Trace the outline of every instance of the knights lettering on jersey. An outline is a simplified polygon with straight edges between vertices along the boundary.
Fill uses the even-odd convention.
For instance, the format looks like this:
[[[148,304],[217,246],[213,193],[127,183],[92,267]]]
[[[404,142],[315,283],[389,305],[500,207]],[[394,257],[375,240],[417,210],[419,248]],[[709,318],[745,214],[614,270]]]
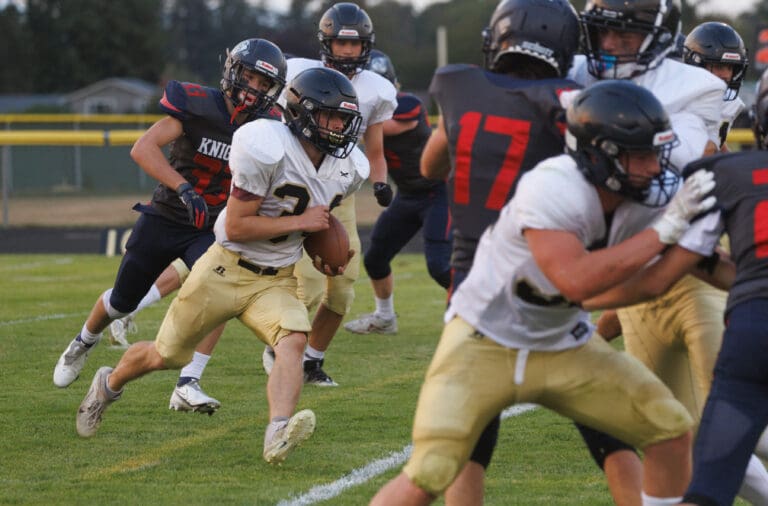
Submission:
[[[477,242],[484,229],[497,218],[499,211],[514,194],[519,177],[541,160],[563,153],[564,118],[558,95],[563,90],[579,88],[576,83],[566,79],[524,80],[489,72],[472,65],[458,64],[443,67],[437,71],[430,87],[430,93],[439,105],[449,139],[452,170],[448,179],[448,194],[454,233],[454,254],[451,265],[458,268],[469,268]]]
[[[203,137],[197,151],[207,156],[225,161],[228,161],[231,145],[220,141]]]

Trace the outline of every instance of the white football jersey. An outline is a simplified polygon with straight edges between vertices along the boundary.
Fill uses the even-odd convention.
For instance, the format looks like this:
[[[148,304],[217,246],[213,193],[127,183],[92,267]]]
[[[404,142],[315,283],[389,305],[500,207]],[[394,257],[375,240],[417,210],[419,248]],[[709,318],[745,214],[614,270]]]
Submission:
[[[730,132],[734,122],[739,115],[746,107],[743,101],[738,96],[733,100],[723,102],[721,126],[720,127],[721,142],[724,143],[726,139],[728,132]]]
[[[514,197],[505,205],[496,223],[486,229],[480,240],[471,270],[454,295],[445,317],[447,323],[456,313],[493,341],[510,348],[537,350],[562,350],[586,344],[594,329],[588,313],[569,303],[539,269],[522,234],[526,228],[570,231],[588,248],[606,241],[609,246],[620,242],[645,229],[658,217],[662,210],[627,200],[615,210],[609,229],[595,187],[585,179],[570,155],[561,155],[543,161],[521,178]]]
[[[720,146],[720,129],[723,119],[723,97],[726,86],[722,80],[704,69],[667,58],[657,67],[631,79],[635,83],[651,91],[663,105],[669,116],[672,127],[681,143],[672,151],[671,161],[680,171],[688,163],[701,157],[709,140]],[[576,55],[568,77],[580,84],[587,86],[597,80],[589,71],[585,55]],[[562,102],[565,107],[573,97],[567,95]]]
[[[351,81],[358,95],[359,111],[363,117],[359,135],[361,139],[368,126],[376,124],[392,118],[394,111],[397,106],[396,96],[397,92],[394,86],[388,80],[376,73],[368,70],[364,70],[354,75]],[[324,67],[323,63],[319,60],[300,58],[292,58],[287,61],[287,75],[286,82],[289,83],[298,73],[309,68]],[[278,100],[280,106],[285,107],[288,87],[287,84]]]
[[[264,198],[258,213],[262,216],[277,217],[289,214],[301,214],[308,208],[320,205],[335,205],[356,191],[368,177],[369,162],[361,151],[355,148],[345,160],[326,155],[319,168],[315,168],[299,141],[285,124],[269,119],[261,119],[248,123],[237,129],[233,137],[229,161],[234,186]],[[239,253],[245,258],[257,265],[280,268],[296,263],[302,257],[303,232],[294,232],[278,238],[246,242],[235,242],[227,238],[225,229],[226,207],[217,219],[214,228],[216,240],[226,248]]]

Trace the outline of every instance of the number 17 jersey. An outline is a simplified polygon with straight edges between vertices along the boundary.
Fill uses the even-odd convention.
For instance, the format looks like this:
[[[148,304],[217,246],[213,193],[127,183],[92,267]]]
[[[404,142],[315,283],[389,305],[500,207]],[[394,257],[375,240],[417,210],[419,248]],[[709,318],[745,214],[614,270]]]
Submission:
[[[454,244],[452,262],[453,268],[468,269],[471,265],[478,240],[487,226],[495,221],[501,209],[514,194],[520,176],[541,161],[564,152],[564,113],[558,98],[561,91],[580,88],[575,82],[563,79],[528,80],[486,71],[476,66],[464,64],[452,64],[438,69],[430,85],[430,93],[438,105],[445,125],[450,149],[451,169],[447,184],[449,204],[454,232]],[[544,194],[541,198],[555,198]]]

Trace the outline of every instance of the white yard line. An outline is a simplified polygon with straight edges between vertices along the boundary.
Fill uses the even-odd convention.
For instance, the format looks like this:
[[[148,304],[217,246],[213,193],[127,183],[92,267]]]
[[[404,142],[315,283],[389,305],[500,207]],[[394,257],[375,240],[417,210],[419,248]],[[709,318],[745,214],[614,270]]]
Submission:
[[[394,452],[383,458],[374,461],[362,467],[357,468],[334,482],[313,487],[305,493],[279,502],[277,506],[305,506],[328,500],[338,496],[347,489],[366,483],[377,476],[403,464],[411,454],[412,445],[408,444],[401,451]],[[502,420],[530,411],[538,407],[533,404],[521,404],[512,406],[503,411],[501,416]]]
[[[4,327],[9,326],[23,324],[34,323],[42,321],[62,319],[77,317],[82,317],[83,315],[87,315],[87,313],[79,312],[77,313],[57,314],[41,315],[34,317],[14,320],[4,321],[0,321],[0,327]]]

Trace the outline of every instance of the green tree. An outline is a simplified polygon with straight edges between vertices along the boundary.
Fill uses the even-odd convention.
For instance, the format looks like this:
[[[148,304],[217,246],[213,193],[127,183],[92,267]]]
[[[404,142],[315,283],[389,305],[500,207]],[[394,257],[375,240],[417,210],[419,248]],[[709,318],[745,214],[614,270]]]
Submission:
[[[0,66],[4,69],[0,74],[0,93],[17,93],[21,91],[28,92],[27,88],[33,71],[33,65],[30,48],[31,37],[22,14],[14,5],[10,4],[0,12],[0,33],[3,33],[3,44],[0,44]]]

